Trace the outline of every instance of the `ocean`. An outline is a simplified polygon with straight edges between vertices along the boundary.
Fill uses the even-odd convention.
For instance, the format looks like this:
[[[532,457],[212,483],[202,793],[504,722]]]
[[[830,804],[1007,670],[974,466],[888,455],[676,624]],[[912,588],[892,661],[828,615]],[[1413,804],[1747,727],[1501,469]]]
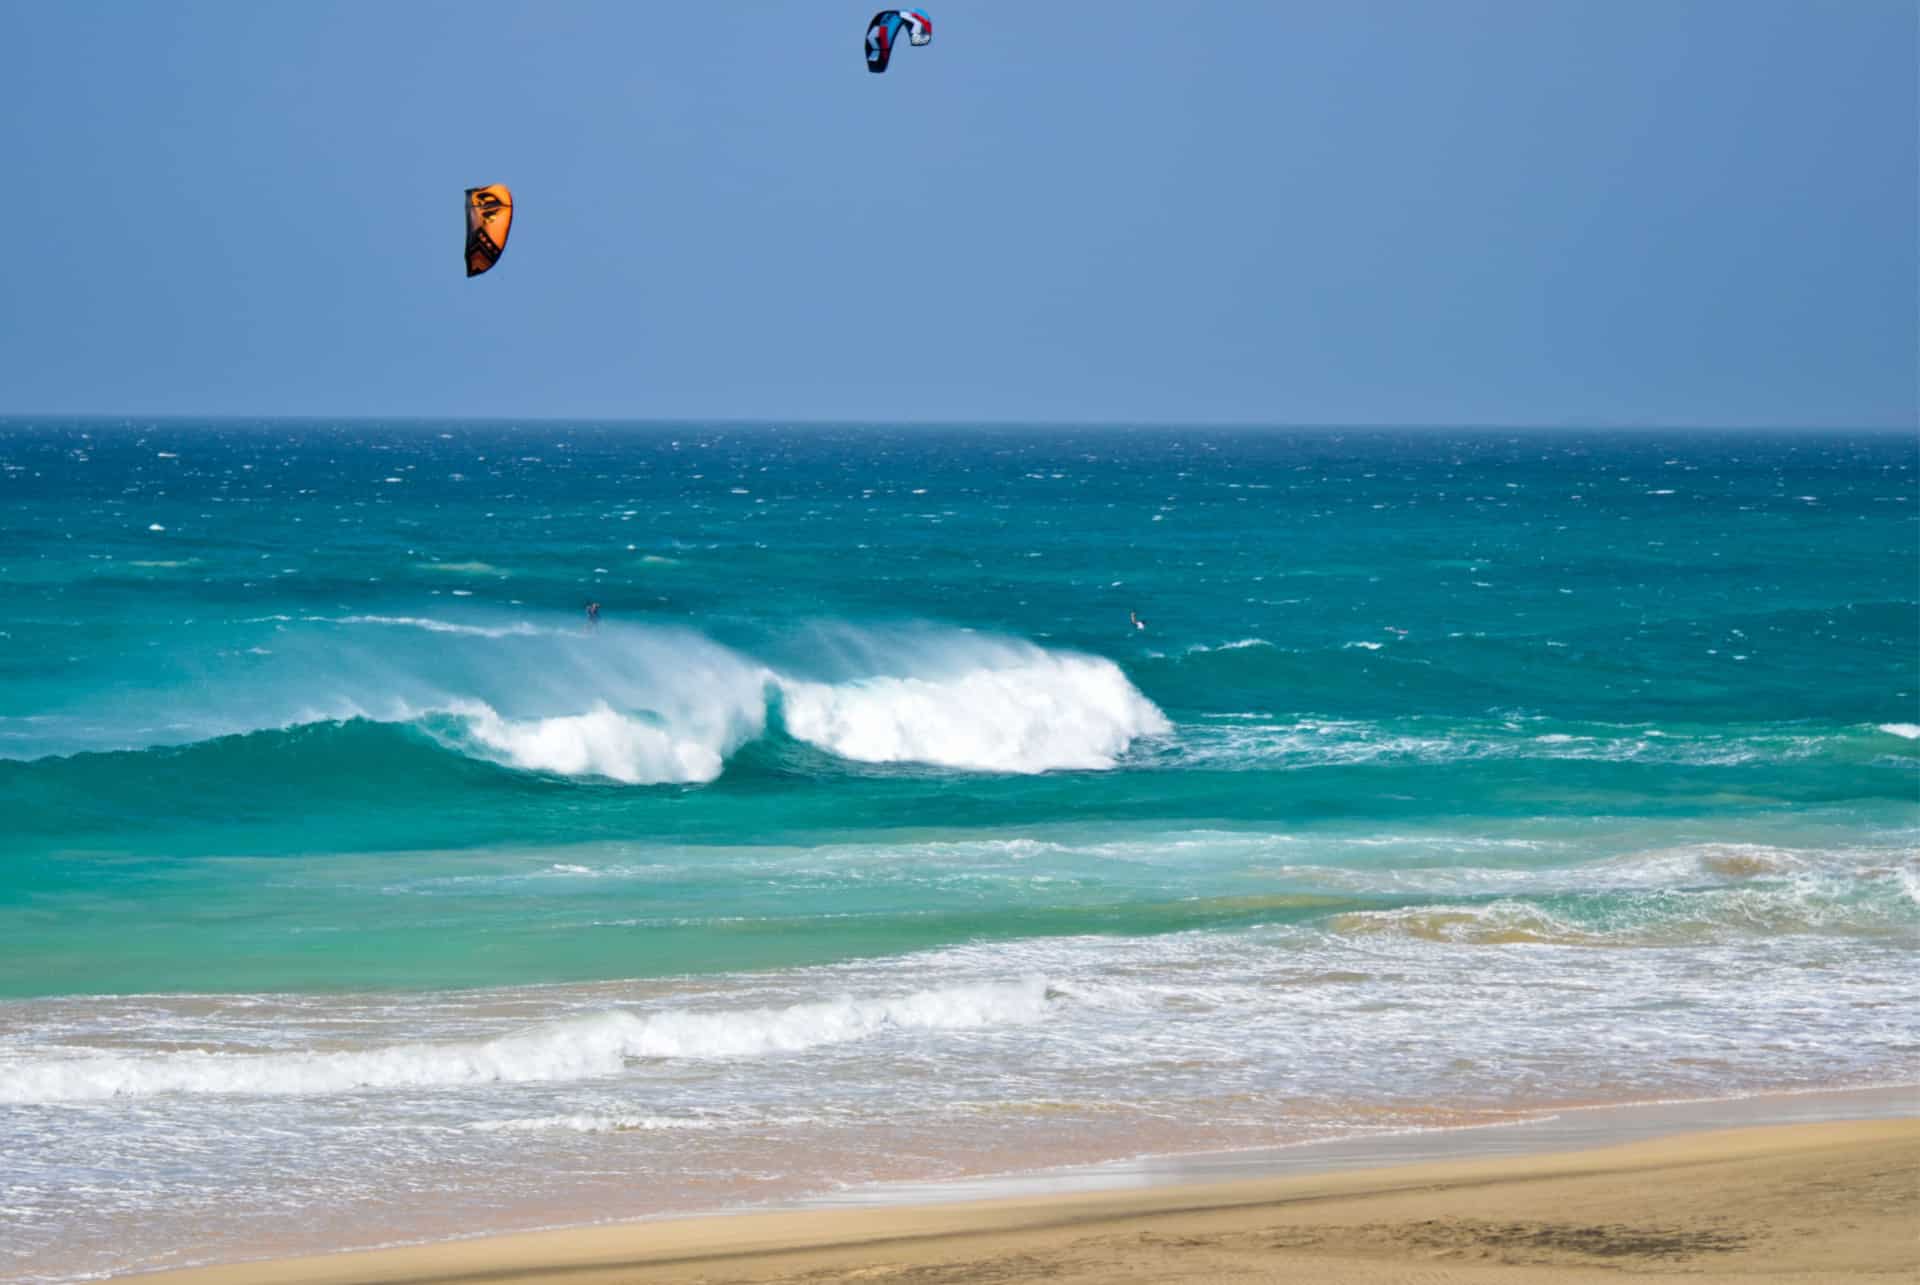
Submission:
[[[0,420],[0,1276],[25,1281],[785,1201],[876,1183],[1527,1119],[1565,1107],[1920,1081],[1920,451],[1912,434],[1543,430],[1304,430],[676,424],[72,421]]]

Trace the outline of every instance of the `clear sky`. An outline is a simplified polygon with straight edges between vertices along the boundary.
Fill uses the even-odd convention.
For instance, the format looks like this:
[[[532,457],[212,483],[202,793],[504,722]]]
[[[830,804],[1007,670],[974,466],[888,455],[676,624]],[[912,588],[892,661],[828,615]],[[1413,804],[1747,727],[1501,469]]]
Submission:
[[[1916,6],[1912,0],[1293,0],[1067,4],[933,0],[934,44],[901,50],[884,78],[865,72],[861,44],[872,2],[587,3],[0,0],[0,149],[10,181],[0,282],[0,412],[1160,422],[1913,425],[1920,344]],[[513,243],[492,275],[468,281],[461,270],[463,188],[498,180],[517,194]]]

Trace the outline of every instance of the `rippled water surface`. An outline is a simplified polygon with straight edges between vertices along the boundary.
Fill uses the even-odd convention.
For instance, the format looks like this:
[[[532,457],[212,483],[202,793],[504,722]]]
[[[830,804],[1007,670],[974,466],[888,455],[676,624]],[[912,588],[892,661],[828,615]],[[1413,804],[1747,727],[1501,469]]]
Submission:
[[[1920,1077],[1920,537],[1910,436],[400,424],[25,423],[0,421],[0,1186],[0,1274],[38,1281],[175,1263],[735,1205],[874,1181],[1501,1120],[1557,1105],[1902,1081]]]

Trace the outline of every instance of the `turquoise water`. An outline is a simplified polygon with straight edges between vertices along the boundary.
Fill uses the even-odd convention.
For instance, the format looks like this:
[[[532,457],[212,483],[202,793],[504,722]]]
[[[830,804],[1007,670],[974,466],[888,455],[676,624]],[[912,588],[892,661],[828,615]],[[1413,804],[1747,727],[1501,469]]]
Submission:
[[[444,1234],[476,1215],[515,1226],[767,1199],[839,1183],[1444,1122],[1571,1103],[1884,1081],[1914,1074],[1920,829],[1920,540],[1910,435],[300,423],[30,423],[0,422],[0,1146],[36,1159],[0,1181],[0,1220],[28,1278],[265,1251],[278,1192],[313,1214],[312,1244]],[[396,1181],[441,1193],[408,1216],[372,1212]],[[139,1216],[141,1237],[83,1233],[102,1209]],[[64,1201],[78,1171],[96,1193],[89,1218]]]

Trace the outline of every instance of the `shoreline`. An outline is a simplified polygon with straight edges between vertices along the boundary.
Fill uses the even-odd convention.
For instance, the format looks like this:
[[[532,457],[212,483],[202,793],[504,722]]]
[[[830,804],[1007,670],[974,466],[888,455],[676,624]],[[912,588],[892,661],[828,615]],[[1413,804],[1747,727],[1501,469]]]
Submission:
[[[1920,1082],[1835,1089],[1779,1090],[1729,1097],[1515,1109],[1514,1117],[1475,1123],[1412,1128],[1267,1146],[1147,1154],[1128,1158],[950,1179],[872,1183],[772,1206],[689,1215],[702,1217],[796,1209],[923,1205],[1301,1175],[1432,1162],[1526,1156],[1581,1150],[1732,1128],[1920,1117]]]
[[[395,1246],[127,1274],[117,1277],[162,1285],[345,1285],[349,1282],[643,1281],[724,1277],[740,1281],[1106,1279],[1141,1255],[1159,1265],[1140,1279],[1259,1274],[1310,1261],[1312,1279],[1367,1281],[1406,1278],[1372,1273],[1439,1256],[1472,1279],[1552,1266],[1557,1275],[1642,1268],[1744,1279],[1756,1246],[1792,1235],[1820,1280],[1861,1272],[1920,1270],[1920,1250],[1910,1230],[1920,1216],[1920,1085],[1645,1104],[1562,1108],[1533,1119],[1241,1150],[1161,1156],[952,1181],[878,1184],[769,1207],[614,1221]],[[1091,1228],[1135,1238],[1148,1248],[1075,1275]],[[1603,1226],[1511,1217],[1546,1201],[1541,1210],[1617,1205],[1619,1216]],[[1299,1209],[1368,1214],[1368,1222],[1301,1232]],[[1838,1210],[1797,1209],[1792,1192],[1809,1186],[1839,1200]],[[1765,1190],[1737,1200],[1729,1192],[1773,1173]],[[1273,1241],[1261,1218],[1294,1228]],[[1733,1221],[1749,1229],[1714,1232]]]

